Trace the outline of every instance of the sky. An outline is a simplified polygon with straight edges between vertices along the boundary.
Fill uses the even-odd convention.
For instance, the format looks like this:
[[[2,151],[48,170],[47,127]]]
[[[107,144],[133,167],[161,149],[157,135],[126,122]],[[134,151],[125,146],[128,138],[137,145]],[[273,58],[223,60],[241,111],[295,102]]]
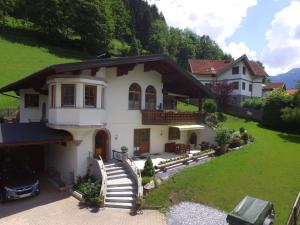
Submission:
[[[235,59],[246,53],[248,58],[254,60],[260,60],[265,66],[266,70],[269,75],[275,75],[286,72],[294,68],[300,68],[300,0],[148,0],[149,3],[156,4],[158,8],[164,15],[169,26],[178,27],[182,29],[189,28],[200,35],[208,35],[217,42],[224,51],[231,54]]]

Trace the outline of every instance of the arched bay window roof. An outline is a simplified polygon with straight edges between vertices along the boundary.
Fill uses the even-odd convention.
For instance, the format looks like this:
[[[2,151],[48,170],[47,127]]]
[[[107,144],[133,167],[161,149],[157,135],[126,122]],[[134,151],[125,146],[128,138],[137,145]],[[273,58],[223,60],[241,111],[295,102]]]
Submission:
[[[156,108],[156,89],[152,86],[151,85],[146,88],[145,99],[145,108],[148,110],[155,110]]]
[[[131,110],[140,110],[141,108],[141,88],[137,83],[133,83],[129,88],[129,107],[127,107]]]

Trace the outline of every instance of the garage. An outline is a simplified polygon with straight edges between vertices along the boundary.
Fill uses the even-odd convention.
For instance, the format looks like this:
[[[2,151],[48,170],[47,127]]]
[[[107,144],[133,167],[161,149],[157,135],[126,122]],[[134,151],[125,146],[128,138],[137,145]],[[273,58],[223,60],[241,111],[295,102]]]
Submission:
[[[13,183],[14,187],[22,187],[22,196],[27,195],[25,190],[29,183],[28,178],[25,182],[21,174],[24,172],[25,168],[36,177],[45,176],[45,171],[47,159],[47,151],[52,150],[46,146],[55,144],[58,145],[65,145],[67,142],[72,141],[72,135],[65,131],[48,128],[45,123],[5,123],[0,125],[0,184],[8,189],[7,183]],[[0,193],[3,198],[3,187],[0,187]],[[11,171],[15,172],[19,170],[20,171],[16,175]],[[14,196],[9,196],[9,198],[14,198]],[[29,174],[27,172],[24,176]],[[17,194],[15,197],[18,198]]]

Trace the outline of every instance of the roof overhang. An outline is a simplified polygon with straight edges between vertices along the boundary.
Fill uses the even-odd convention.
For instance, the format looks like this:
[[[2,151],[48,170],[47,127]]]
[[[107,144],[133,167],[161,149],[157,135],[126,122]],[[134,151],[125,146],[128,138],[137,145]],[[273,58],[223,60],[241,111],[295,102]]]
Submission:
[[[154,70],[162,74],[162,81],[164,85],[164,91],[190,96],[188,97],[202,97],[206,96],[213,97],[214,95],[210,90],[198,81],[196,77],[176,64],[171,58],[165,55],[150,55],[148,56],[136,56],[117,58],[90,60],[80,62],[52,65],[18,81],[1,88],[0,93],[12,91],[18,92],[19,89],[40,88],[45,84],[48,77],[59,74],[70,73],[74,75],[79,75],[81,70],[91,70],[91,75],[95,75],[95,72],[101,68],[106,68],[117,67],[117,76],[121,76],[126,74],[138,64],[144,64],[144,72]]]
[[[0,124],[0,148],[11,147],[31,145],[38,145],[54,143],[65,143],[73,140],[72,135],[66,131],[52,129],[46,126],[45,123],[37,122],[32,123],[6,123]]]

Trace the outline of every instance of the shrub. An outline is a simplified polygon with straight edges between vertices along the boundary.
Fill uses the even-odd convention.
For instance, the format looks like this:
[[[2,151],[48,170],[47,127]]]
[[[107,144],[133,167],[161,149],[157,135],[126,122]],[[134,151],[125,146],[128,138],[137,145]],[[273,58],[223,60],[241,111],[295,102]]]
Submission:
[[[249,137],[248,133],[246,132],[245,132],[241,134],[241,138],[244,142],[246,145],[248,143]]]
[[[224,113],[220,112],[217,112],[217,118],[219,122],[224,122],[228,119],[227,118]]]
[[[253,109],[258,109],[256,110],[262,109],[265,103],[265,99],[263,98],[249,98],[245,99],[242,103],[242,106],[246,108]]]
[[[89,183],[88,182],[89,186],[85,192],[83,192],[83,198],[87,204],[88,204],[92,206],[99,206],[101,205],[103,201],[102,200],[103,197],[101,195],[100,197],[101,185],[100,181],[98,181],[94,183]]]
[[[240,137],[233,137],[230,141],[229,146],[230,148],[234,148],[242,146],[244,144]]]
[[[215,140],[219,145],[221,147],[221,151],[223,154],[226,150],[226,145],[230,142],[231,134],[230,130],[228,128],[221,126],[216,129],[216,135]]]
[[[292,96],[285,94],[284,90],[279,89],[275,89],[271,94],[267,96],[265,104],[263,108],[262,121],[263,125],[271,128],[280,129],[285,129],[287,128],[287,124],[285,122],[281,117],[281,110],[292,105]]]
[[[217,110],[217,106],[216,102],[212,99],[205,99],[203,103],[203,110],[208,113],[215,113]]]
[[[142,179],[142,184],[143,186],[149,183],[152,179],[152,177],[143,176]]]
[[[245,132],[245,128],[243,127],[242,126],[239,130],[241,134]]]
[[[142,172],[142,176],[146,176],[151,177],[155,174],[155,170],[153,164],[153,163],[150,157],[148,157],[145,163],[144,168]]]
[[[206,116],[205,119],[204,123],[209,127],[217,127],[218,123],[218,120],[216,115],[214,114],[210,114]]]

